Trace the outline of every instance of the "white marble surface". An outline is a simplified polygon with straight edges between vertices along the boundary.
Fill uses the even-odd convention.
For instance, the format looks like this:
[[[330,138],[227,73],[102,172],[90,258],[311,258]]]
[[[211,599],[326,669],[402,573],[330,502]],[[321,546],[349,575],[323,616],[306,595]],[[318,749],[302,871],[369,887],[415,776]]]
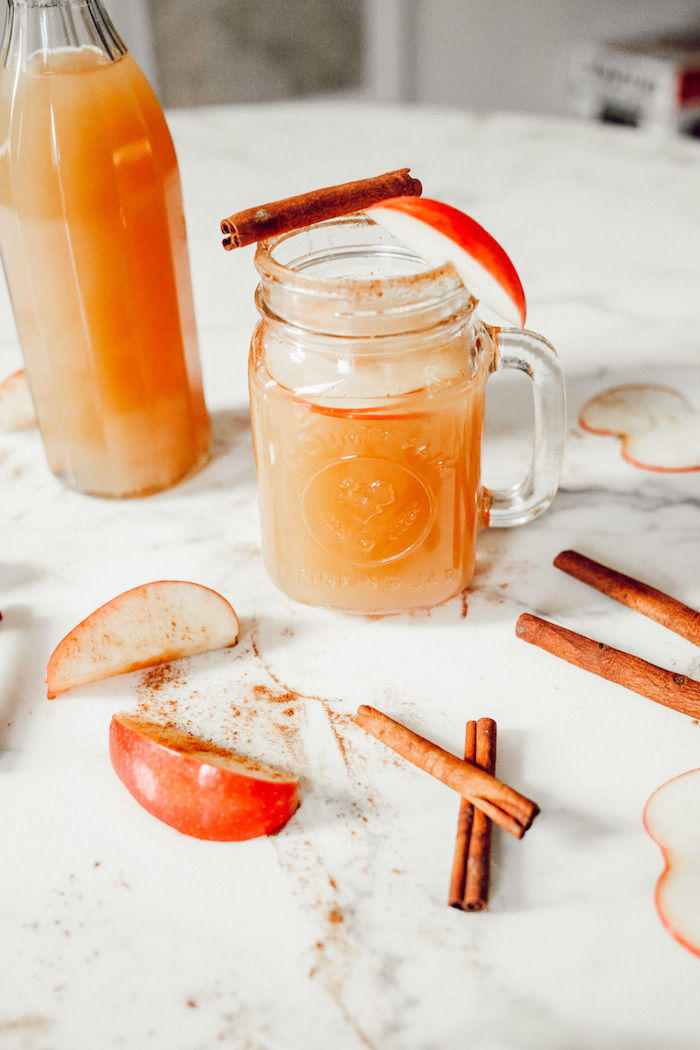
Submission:
[[[698,1046],[700,961],[667,935],[652,906],[662,855],[641,827],[642,805],[665,779],[700,765],[700,728],[690,720],[560,662],[514,637],[518,613],[532,611],[698,678],[700,657],[691,644],[557,572],[550,563],[560,549],[575,547],[700,607],[700,474],[653,475],[624,464],[616,441],[582,434],[575,421],[582,400],[606,386],[645,378],[679,387],[700,410],[700,145],[690,141],[657,141],[629,131],[506,116],[481,119],[443,111],[308,104],[173,113],[170,117],[183,173],[205,381],[215,427],[215,457],[200,475],[165,494],[134,502],[101,502],[67,492],[47,474],[37,433],[1,435],[0,674],[0,1046],[22,1050],[206,1050],[221,1045],[248,1050],[444,1050],[689,1050]],[[352,618],[296,605],[275,591],[262,566],[246,388],[247,343],[254,320],[252,248],[229,254],[220,247],[218,221],[234,210],[289,194],[406,165],[424,181],[425,193],[468,210],[507,246],[530,297],[529,324],[558,346],[567,373],[570,427],[561,491],[546,516],[523,528],[482,533],[478,573],[468,594],[426,614],[379,619]],[[112,711],[137,707],[190,720],[198,732],[300,770],[303,805],[279,836],[238,844],[205,843],[183,837],[140,810],[110,769],[106,737]],[[49,703],[43,684],[46,659],[61,636],[96,606],[130,586],[163,577],[197,580],[228,596],[242,619],[239,646],[173,665],[158,690],[140,673],[79,688]],[[348,723],[360,702],[373,704],[457,752],[466,718],[490,715],[499,721],[499,774],[539,803],[543,811],[523,841],[495,833],[491,908],[471,916],[446,907],[458,799]],[[522,415],[507,407],[514,392],[503,384],[492,396],[488,462],[494,474],[525,462]],[[0,373],[21,365],[5,292],[0,301]]]

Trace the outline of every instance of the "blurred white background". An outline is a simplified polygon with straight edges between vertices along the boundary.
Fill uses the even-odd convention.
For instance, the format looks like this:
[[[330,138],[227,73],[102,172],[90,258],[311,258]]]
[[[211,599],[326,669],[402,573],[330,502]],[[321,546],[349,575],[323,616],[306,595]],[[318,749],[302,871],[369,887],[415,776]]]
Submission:
[[[438,104],[477,111],[500,110],[551,113],[566,113],[569,70],[573,51],[581,44],[700,25],[700,0],[105,0],[116,25],[168,107],[224,102],[245,102],[339,94],[372,100]]]

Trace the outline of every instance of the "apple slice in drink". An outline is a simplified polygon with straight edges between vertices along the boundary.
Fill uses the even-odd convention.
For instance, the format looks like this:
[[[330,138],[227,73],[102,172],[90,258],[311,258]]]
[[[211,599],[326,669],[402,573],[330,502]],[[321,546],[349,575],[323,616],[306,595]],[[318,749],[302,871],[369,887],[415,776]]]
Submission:
[[[450,261],[454,265],[468,291],[510,324],[520,327],[525,325],[526,305],[524,290],[514,265],[500,244],[474,219],[450,205],[423,197],[404,196],[383,201],[366,209],[365,213],[428,263],[436,267]]]
[[[603,391],[587,401],[579,413],[579,424],[585,430],[593,434],[619,437],[622,441],[622,457],[632,465],[649,471],[678,473],[700,470],[700,416],[680,393],[674,389],[652,384],[628,384],[614,387]]]
[[[652,794],[645,807],[643,817],[645,828],[661,849],[665,862],[665,868],[656,885],[655,904],[661,920],[670,933],[685,947],[700,956],[700,823],[700,769],[694,769],[665,783]]]
[[[49,699],[74,686],[180,658],[234,645],[238,637],[239,623],[237,615],[227,600],[210,588],[187,581],[160,580],[145,584],[122,593],[93,612],[62,639],[47,662],[46,680]]]
[[[34,406],[25,371],[19,370],[9,376],[0,383],[0,432],[8,432],[21,430],[36,426],[37,422]]]
[[[182,833],[196,838],[220,841],[237,841],[270,834],[279,830],[290,818],[298,807],[298,779],[203,741],[184,731],[160,725],[121,711],[112,717],[109,742],[111,762],[118,777],[133,796],[149,813]]]

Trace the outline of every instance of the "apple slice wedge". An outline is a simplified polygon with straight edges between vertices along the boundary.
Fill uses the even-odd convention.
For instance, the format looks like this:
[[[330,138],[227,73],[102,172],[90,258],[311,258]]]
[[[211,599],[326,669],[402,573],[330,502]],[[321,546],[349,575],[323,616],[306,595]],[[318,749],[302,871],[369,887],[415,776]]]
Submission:
[[[511,260],[499,243],[471,217],[451,206],[425,197],[402,196],[383,201],[364,210],[367,215],[432,266],[439,266],[449,261],[454,265],[468,291],[510,324],[523,328],[526,317],[526,301],[521,281]]]
[[[109,738],[110,758],[116,774],[134,798],[153,816],[184,834],[201,839],[220,841],[237,841],[270,834],[279,830],[290,818],[298,807],[298,779],[197,738],[187,732],[157,724],[121,711],[111,719]]]
[[[0,383],[0,432],[8,432],[26,429],[36,426],[37,422],[34,406],[25,371],[19,370],[10,375]]]
[[[678,776],[659,787],[647,801],[643,815],[644,825],[648,833],[660,847],[665,861],[665,869],[657,881],[655,893],[655,905],[662,922],[670,933],[685,947],[700,956],[700,769],[695,769]]]
[[[74,686],[180,658],[234,645],[238,638],[239,624],[237,615],[227,600],[210,588],[188,581],[159,580],[142,585],[122,593],[96,610],[67,634],[57,646],[48,661],[46,679],[49,699]]]
[[[619,437],[622,441],[622,458],[632,465],[650,471],[676,473],[700,470],[700,416],[680,393],[672,388],[651,384],[628,384],[614,387],[603,391],[587,401],[579,412],[579,425],[585,430],[593,434]]]

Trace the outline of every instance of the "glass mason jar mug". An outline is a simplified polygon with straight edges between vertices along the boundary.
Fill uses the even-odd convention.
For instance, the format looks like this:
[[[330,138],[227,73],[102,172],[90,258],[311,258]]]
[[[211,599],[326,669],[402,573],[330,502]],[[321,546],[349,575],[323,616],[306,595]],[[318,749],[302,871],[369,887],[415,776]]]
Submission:
[[[252,339],[249,378],[264,557],[271,578],[285,594],[302,602],[358,613],[385,613],[431,606],[453,597],[466,587],[474,572],[476,536],[482,527],[516,525],[531,520],[551,502],[558,485],[565,438],[564,377],[555,351],[542,337],[526,331],[493,329],[478,320],[475,298],[466,290],[450,262],[434,270],[367,218],[352,216],[282,235],[258,245],[255,264],[262,278],[255,297],[261,318]],[[534,381],[534,452],[527,478],[508,492],[492,491],[481,483],[481,447],[486,381],[498,367],[521,369]]]

